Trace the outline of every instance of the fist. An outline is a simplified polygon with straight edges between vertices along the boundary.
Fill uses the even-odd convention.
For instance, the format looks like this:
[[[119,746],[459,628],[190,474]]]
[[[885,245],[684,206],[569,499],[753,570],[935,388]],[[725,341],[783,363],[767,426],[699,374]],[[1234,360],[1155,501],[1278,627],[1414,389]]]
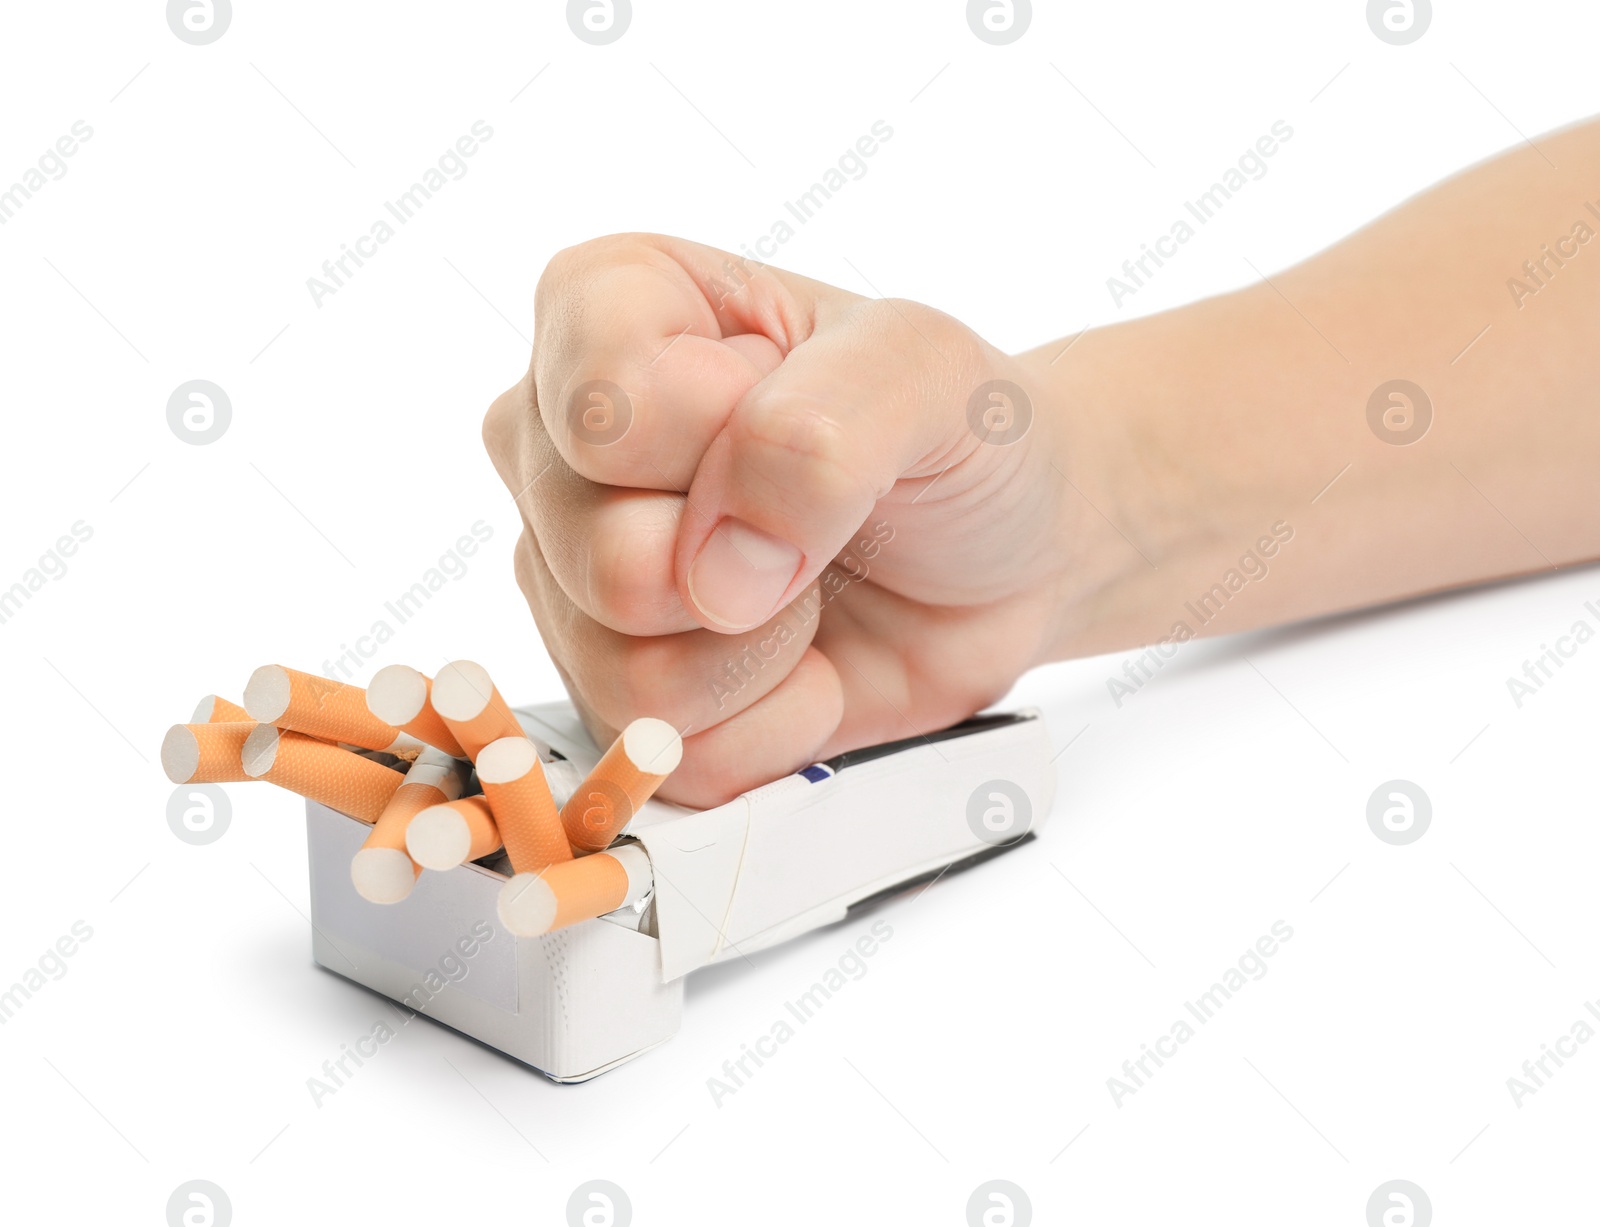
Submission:
[[[683,764],[661,793],[686,805],[708,806],[847,748],[932,733],[993,703],[1043,654],[1068,583],[1062,542],[1073,489],[1058,470],[1059,429],[1023,362],[1000,353],[951,317],[912,302],[870,299],[683,240],[627,234],[593,241],[557,254],[538,284],[534,349],[528,373],[489,408],[484,441],[523,518],[516,573],[546,645],[590,731],[603,746],[633,717],[669,719],[686,738]]]

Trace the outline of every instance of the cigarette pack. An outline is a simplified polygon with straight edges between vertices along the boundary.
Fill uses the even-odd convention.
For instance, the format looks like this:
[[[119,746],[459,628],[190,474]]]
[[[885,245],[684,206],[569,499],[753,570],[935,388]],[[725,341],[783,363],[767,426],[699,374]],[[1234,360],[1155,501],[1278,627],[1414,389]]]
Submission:
[[[499,925],[495,903],[510,868],[495,856],[446,872],[423,872],[410,896],[387,907],[363,900],[351,886],[350,862],[371,826],[314,802],[306,804],[314,958],[323,967],[486,1044],[559,1082],[585,1081],[668,1040],[680,1026],[685,976],[697,968],[784,942],[939,875],[971,867],[1032,837],[1049,812],[1055,787],[1051,744],[1038,711],[982,715],[940,732],[850,752],[759,787],[713,809],[697,811],[653,799],[642,807],[622,835],[647,853],[655,888],[635,906],[535,938],[514,937]],[[564,703],[516,710],[527,734],[537,743],[559,803],[600,757],[572,708]]]

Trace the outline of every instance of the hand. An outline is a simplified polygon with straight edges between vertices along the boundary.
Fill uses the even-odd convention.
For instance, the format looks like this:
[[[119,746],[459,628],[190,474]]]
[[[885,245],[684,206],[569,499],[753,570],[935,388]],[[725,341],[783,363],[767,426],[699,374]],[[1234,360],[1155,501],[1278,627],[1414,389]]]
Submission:
[[[1064,430],[1023,367],[941,312],[909,302],[872,300],[683,240],[630,234],[592,241],[556,255],[537,287],[535,346],[528,374],[492,404],[483,427],[486,447],[524,516],[517,576],[548,647],[586,724],[602,746],[631,718],[650,714],[673,722],[686,736],[684,764],[661,791],[672,800],[704,807],[848,748],[936,731],[1001,698],[1023,671],[1047,658],[1069,587],[1064,543],[1084,509],[1056,467]]]

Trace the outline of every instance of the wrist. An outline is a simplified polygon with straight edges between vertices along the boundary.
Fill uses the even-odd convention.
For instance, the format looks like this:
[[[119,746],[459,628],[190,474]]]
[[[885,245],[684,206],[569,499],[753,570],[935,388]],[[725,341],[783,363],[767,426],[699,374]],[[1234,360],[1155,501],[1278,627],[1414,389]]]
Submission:
[[[1039,397],[1052,478],[1060,488],[1057,538],[1063,563],[1052,580],[1053,611],[1041,663],[1132,648],[1206,632],[1187,605],[1244,550],[1270,531],[1272,492],[1247,479],[1227,444],[1228,430],[1170,378],[1177,358],[1166,349],[1171,337],[1149,336],[1138,322],[1089,332],[1070,345],[1063,340],[1017,357]]]

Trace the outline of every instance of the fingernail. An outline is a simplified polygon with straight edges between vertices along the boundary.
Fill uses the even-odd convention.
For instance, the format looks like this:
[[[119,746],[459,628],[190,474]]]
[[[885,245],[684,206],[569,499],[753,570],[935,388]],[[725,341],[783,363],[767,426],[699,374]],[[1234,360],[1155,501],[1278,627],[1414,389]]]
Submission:
[[[687,583],[690,597],[701,613],[718,626],[739,631],[760,625],[776,611],[778,604],[801,566],[802,554],[796,547],[734,518],[725,518],[719,523],[688,570]]]

